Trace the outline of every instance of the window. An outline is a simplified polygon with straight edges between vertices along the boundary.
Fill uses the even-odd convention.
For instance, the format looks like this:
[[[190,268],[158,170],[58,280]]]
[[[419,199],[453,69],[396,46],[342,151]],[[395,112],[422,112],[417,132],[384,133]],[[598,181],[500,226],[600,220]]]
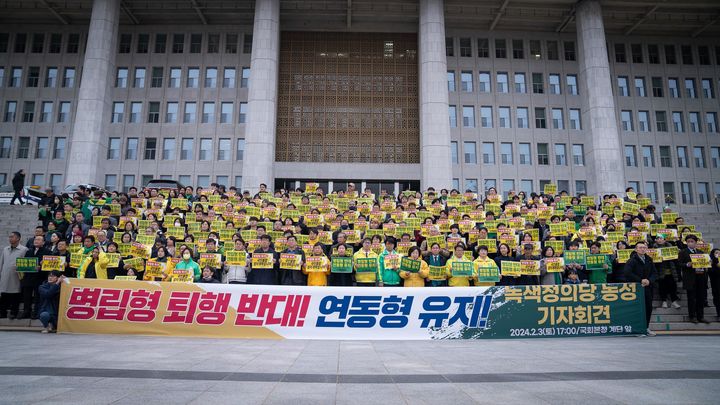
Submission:
[[[168,83],[168,87],[171,88],[180,88],[181,78],[181,69],[176,67],[172,67],[171,69],[170,67],[170,74]]]
[[[488,190],[491,188],[497,188],[496,180],[494,179],[485,179],[484,182],[484,190]]]
[[[673,182],[663,182],[663,190],[665,198],[666,203],[675,203],[676,201],[675,197],[674,184]]]
[[[136,88],[144,88],[145,78],[145,68],[141,67],[136,67],[135,70],[134,80],[133,87]]]
[[[160,121],[160,102],[149,102],[148,105],[148,123],[159,123]]]
[[[561,94],[560,79],[560,75],[556,74],[550,74],[549,77],[549,90],[550,94]]]
[[[243,160],[244,156],[245,139],[240,137],[237,141],[236,158],[236,160]]]
[[[129,190],[131,186],[132,188],[135,184],[135,175],[123,175],[123,192],[127,193]]]
[[[564,44],[564,52],[565,60],[568,61],[575,61],[576,59],[575,42],[573,41],[565,41]]]
[[[643,63],[643,58],[642,45],[640,44],[631,44],[632,62],[635,63]]]
[[[495,39],[495,56],[496,58],[500,58],[502,59],[507,58],[507,54],[506,41],[505,39]]]
[[[447,78],[448,92],[452,92],[456,91],[455,76],[455,72],[453,71],[447,71]]]
[[[463,57],[472,57],[471,39],[469,38],[461,38],[459,39],[460,49],[460,56]]]
[[[47,88],[55,88],[57,81],[58,69],[55,67],[47,67],[44,85]],[[4,79],[4,69],[0,68],[0,87],[2,87]]]
[[[691,112],[688,114],[689,120],[688,119],[689,123],[690,132],[694,133],[698,133],[702,132],[702,126],[700,121],[700,117],[698,112]]]
[[[219,52],[220,44],[220,35],[218,34],[208,34],[208,40],[207,53],[210,54],[217,53]]]
[[[40,122],[47,123],[52,122],[53,112],[53,102],[49,101],[43,101],[41,107],[41,115]]]
[[[190,138],[182,138],[181,143],[181,149],[180,160],[192,160],[193,158],[193,147],[194,139]]]
[[[505,165],[513,165],[513,147],[512,143],[508,143],[505,142],[501,143],[501,163]]]
[[[236,34],[226,34],[225,37],[225,53],[230,54],[236,54],[238,49],[238,44],[239,36]]]
[[[650,132],[649,116],[649,112],[647,111],[638,111],[638,127],[640,132]]]
[[[78,53],[79,47],[80,38],[80,34],[74,34],[70,33],[68,39],[67,47],[66,49],[67,53],[71,53],[73,54]]]
[[[197,178],[197,187],[201,187],[205,188],[209,187],[210,176],[206,175],[198,175]]]
[[[713,112],[707,112],[705,118],[708,133],[716,133],[718,132],[717,121],[717,113]]]
[[[666,64],[676,64],[677,62],[675,47],[672,45],[665,45],[664,47],[665,59]]]
[[[701,82],[703,97],[707,99],[713,99],[714,97],[713,83],[712,79],[702,79]]]
[[[222,83],[223,88],[235,88],[235,82],[236,72],[235,68],[231,67],[225,67],[223,73],[223,85]]]
[[[246,88],[249,86],[250,74],[250,68],[246,67],[243,67],[242,70],[241,84],[241,88]]]
[[[165,53],[166,51],[167,39],[167,34],[161,34],[159,33],[155,35],[155,44],[154,53]]]
[[[685,93],[688,98],[697,98],[695,84],[695,79],[689,79],[685,79],[685,88],[686,92]]]
[[[635,77],[635,87],[636,95],[639,97],[644,97],[648,96],[646,94],[645,81],[644,77]]]
[[[129,138],[127,139],[126,148],[125,159],[128,160],[137,160],[138,144],[138,138]]]
[[[118,52],[122,54],[130,53],[131,48],[132,36],[131,34],[120,34],[118,44],[119,42],[119,47]]]
[[[634,131],[632,117],[632,112],[628,110],[622,110],[621,113],[621,126],[623,131]]]
[[[683,64],[688,65],[692,65],[693,63],[693,58],[692,47],[688,45],[682,45],[681,48],[681,55],[683,63]]]
[[[636,151],[635,146],[627,145],[626,145],[624,149],[625,151],[625,156],[626,166],[631,167],[637,167]]]
[[[457,127],[457,115],[456,106],[452,105],[449,105],[448,111],[449,117],[449,125],[452,129],[453,128]]]
[[[520,143],[518,148],[519,150],[519,161],[520,165],[530,165],[532,164],[531,153],[531,148],[530,143]]]
[[[614,45],[615,55],[615,59],[616,63],[624,63],[627,61],[626,58],[626,51],[625,44],[616,44]]]
[[[213,67],[210,67],[206,68],[205,82],[204,84],[205,88],[214,88],[216,87],[217,77],[217,68]]]
[[[128,74],[128,69],[124,67],[122,67],[117,69],[116,80],[115,86],[118,88],[126,88],[127,86]]]
[[[507,93],[509,92],[508,87],[508,74],[505,72],[498,72],[496,76],[497,82],[497,92],[500,93]]]
[[[657,111],[655,112],[656,124],[656,131],[659,132],[666,132],[668,131],[667,124],[666,112],[664,111]]]
[[[576,166],[584,166],[585,164],[584,153],[584,146],[581,144],[573,144],[572,147],[573,160],[573,164]]]
[[[161,88],[163,85],[163,67],[153,67],[152,69],[151,86],[153,88]]]
[[[490,165],[495,165],[495,154],[494,143],[490,142],[485,142],[482,144],[483,154],[483,164]],[[474,142],[472,142],[473,146],[473,152],[474,150]]]
[[[4,119],[4,122],[15,122],[15,119],[17,111],[17,102],[13,101],[7,101],[6,104]]]
[[[212,160],[212,152],[213,148],[212,143],[213,143],[211,138],[201,138],[200,143],[200,147],[199,160]]]
[[[29,123],[29,122],[33,122],[34,118],[35,106],[35,102],[33,101],[25,101],[23,107],[23,117],[22,122]]]
[[[64,70],[64,75],[62,85],[62,87],[66,88],[70,88],[74,87],[75,79],[75,68],[73,67],[66,67]]]
[[[677,154],[678,166],[680,168],[689,168],[687,152],[687,147],[683,146],[678,146],[676,150],[677,150]]]
[[[217,161],[229,161],[231,158],[231,140],[228,138],[220,138],[218,144],[218,150]]]
[[[142,109],[142,103],[140,102],[132,102],[130,103],[131,109],[129,121],[131,123],[139,123],[141,119]]]
[[[544,92],[544,82],[542,73],[532,73],[533,93],[538,94],[543,94]]]
[[[138,37],[137,48],[136,52],[141,54],[148,53],[149,45],[149,34],[139,34]]]
[[[175,151],[176,145],[175,138],[164,138],[163,141],[162,160],[175,160]]]
[[[12,137],[6,136],[0,138],[0,158],[10,158],[12,147]]]
[[[185,105],[184,115],[183,122],[186,123],[195,123],[196,119],[196,103],[194,102],[186,102]]]
[[[558,42],[553,40],[552,41],[548,40],[546,43],[547,49],[547,56],[548,60],[559,60],[559,53]]]
[[[49,53],[59,53],[61,52],[62,44],[62,34],[57,34],[53,33],[51,35],[49,47]]]
[[[617,79],[618,95],[621,96],[625,97],[629,96],[628,83],[628,78],[624,76],[618,76]]]
[[[488,106],[481,106],[480,110],[481,114],[481,127],[484,128],[492,128],[493,124],[492,119],[492,107]]]
[[[451,163],[456,164],[460,163],[459,162],[458,157],[459,150],[458,152],[458,142],[452,140],[451,145]]]
[[[576,194],[586,194],[587,192],[587,184],[586,180],[576,180],[575,183],[575,188]]]
[[[477,179],[465,179],[465,190],[469,190],[470,192],[477,193],[478,191],[478,186]]]
[[[659,146],[660,159],[660,163],[661,167],[665,168],[669,168],[672,167],[672,160],[671,156],[670,147],[668,146]]]
[[[240,103],[239,104],[239,123],[245,123],[247,122],[248,104],[247,102],[242,102]]]
[[[659,64],[660,62],[660,53],[658,45],[648,45],[648,62],[651,64]]]
[[[517,119],[517,127],[520,128],[529,128],[529,115],[528,108],[524,107],[518,107],[516,111]]]
[[[474,107],[472,106],[463,106],[463,127],[468,128],[474,128],[475,126],[474,113]]]
[[[157,138],[152,137],[154,138],[146,138],[145,141],[145,150],[144,159],[147,160],[155,160],[156,155],[157,143]]]
[[[464,163],[467,164],[477,164],[476,147],[476,143],[474,142],[464,142]]]
[[[28,70],[27,87],[38,87],[39,83],[40,73],[40,68],[36,66],[31,66]]]
[[[655,167],[654,156],[653,148],[652,146],[644,145],[642,148],[643,166],[646,167]]]
[[[199,53],[201,52],[202,44],[202,34],[191,34],[190,37],[190,50],[189,48],[190,53]]]
[[[486,38],[478,38],[477,42],[478,50],[478,57],[481,58],[488,58],[489,56],[489,40]]]
[[[107,159],[110,160],[116,160],[120,159],[120,138],[109,138],[107,154]]]
[[[252,52],[252,48],[253,36],[252,34],[244,34],[243,47],[243,53],[245,54],[249,54]]]
[[[122,102],[114,102],[113,105],[113,113],[111,121],[111,123],[119,123],[123,122],[124,116],[124,103]]]
[[[542,58],[541,43],[539,40],[530,40],[529,43],[530,48],[529,49],[530,53],[530,57],[536,60],[540,60]]]
[[[535,127],[539,129],[543,128],[541,129],[547,128],[546,123],[546,115],[545,108],[536,108],[534,109],[535,113]]]
[[[28,137],[19,137],[18,140],[18,148],[16,157],[19,159],[27,159],[29,156],[30,142],[30,138]]]
[[[178,102],[168,102],[167,105],[166,115],[166,119],[165,122],[168,123],[177,123],[178,106]]]
[[[47,159],[48,155],[49,139],[48,137],[38,137],[36,141],[35,159]]]
[[[556,129],[564,129],[563,109],[552,108],[552,112],[553,128]]]
[[[511,128],[511,126],[510,107],[499,107],[498,109],[499,127],[502,128]]]
[[[61,101],[59,105],[58,117],[58,121],[59,123],[63,123],[68,122],[70,113],[71,105],[71,103],[66,101]]]
[[[452,37],[446,37],[445,41],[446,51],[446,57],[453,57],[454,55],[454,41]]]
[[[60,188],[62,184],[62,174],[51,174],[50,177],[50,186],[55,192],[59,192]]]
[[[708,46],[698,46],[698,50],[699,62],[702,65],[709,65],[711,64],[710,59],[710,51]]]
[[[567,75],[566,78],[566,87],[568,94],[573,95],[578,95],[577,76],[575,75]]]
[[[33,173],[32,176],[31,185],[43,187],[45,185],[44,174],[37,173]]]
[[[682,203],[685,204],[694,204],[693,196],[692,191],[692,186],[690,182],[682,182],[680,183],[681,187],[681,193]]]
[[[203,104],[202,123],[213,123],[215,120],[214,116],[215,112],[215,103],[213,102],[204,102]],[[201,152],[202,154],[202,150],[201,148]]]
[[[682,115],[682,112],[672,112],[673,127],[675,132],[681,133],[684,132],[684,127]]]
[[[582,128],[581,121],[581,117],[580,110],[578,109],[569,109],[569,125],[570,129],[575,130],[581,130]]]
[[[555,149],[556,165],[561,166],[566,166],[567,164],[566,153],[566,145],[564,144],[555,144]]]
[[[537,150],[538,158],[537,160],[539,165],[549,165],[549,153],[548,144],[546,143],[538,143],[537,146]]]
[[[513,59],[524,59],[524,41],[522,40],[512,40],[513,54]]]
[[[503,179],[502,183],[502,187],[503,199],[507,200],[510,193],[515,191],[515,181],[512,179]]]
[[[712,168],[720,168],[720,147],[711,147],[711,160]]]
[[[645,194],[651,201],[656,203],[658,202],[657,187],[657,183],[655,182],[645,182]]]
[[[514,75],[515,91],[517,93],[525,93],[526,91],[526,86],[525,73],[515,73]]]
[[[693,150],[693,154],[696,168],[707,168],[706,163],[705,156],[704,147],[694,147]]]
[[[698,193],[698,203],[701,204],[708,204],[710,203],[709,192],[709,184],[706,182],[699,182],[697,187]]]
[[[491,75],[487,72],[480,72],[479,77],[479,91],[485,93],[491,92],[490,76]]]
[[[233,103],[231,102],[222,102],[221,104],[221,108],[220,123],[231,123],[232,121],[233,109]]]
[[[472,72],[467,71],[463,71],[462,73],[461,71],[461,91],[466,92],[472,92],[473,90],[472,76],[473,76]]]
[[[671,98],[678,98],[680,97],[679,90],[678,79],[676,78],[668,78],[668,90]]]
[[[197,68],[188,68],[188,73],[186,85],[187,88],[196,88],[198,87],[199,75],[199,69]]]

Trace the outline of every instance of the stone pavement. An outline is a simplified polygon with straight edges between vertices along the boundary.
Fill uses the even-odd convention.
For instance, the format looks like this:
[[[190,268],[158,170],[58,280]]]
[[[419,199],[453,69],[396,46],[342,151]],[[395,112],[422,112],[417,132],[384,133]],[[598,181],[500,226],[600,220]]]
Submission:
[[[0,403],[137,404],[171,403],[236,404],[439,404],[500,403],[504,404],[623,403],[632,404],[717,403],[720,392],[720,336],[669,336],[650,338],[588,338],[470,341],[300,341],[240,340],[88,335],[44,335],[28,332],[0,332]]]

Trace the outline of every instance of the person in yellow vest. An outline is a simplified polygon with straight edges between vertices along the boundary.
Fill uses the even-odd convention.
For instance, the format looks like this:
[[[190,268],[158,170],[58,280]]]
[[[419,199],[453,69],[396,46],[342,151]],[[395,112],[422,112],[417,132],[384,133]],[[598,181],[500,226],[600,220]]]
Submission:
[[[457,262],[474,263],[464,258],[465,247],[464,243],[460,242],[454,248],[453,255],[446,263],[446,273],[448,277],[448,285],[451,287],[466,287],[470,285],[469,283],[470,279],[477,281],[477,274],[473,267],[472,276],[462,276],[452,277],[452,264]]]
[[[492,267],[497,269],[497,265],[494,260],[488,257],[488,246],[478,246],[478,257],[474,261],[474,270],[476,274],[479,274],[479,267]],[[476,281],[473,283],[477,286],[494,286],[497,284],[494,282],[482,282]]]
[[[357,269],[357,260],[363,258],[373,258],[377,260],[378,256],[371,248],[372,243],[370,238],[364,238],[362,244],[362,248],[353,255],[353,260],[356,271]],[[372,272],[366,273],[365,272],[359,273],[356,272],[355,280],[358,287],[366,287],[375,286],[377,278],[377,270],[373,274]]]
[[[318,242],[313,247],[312,253],[310,257],[318,257],[322,258],[323,263],[324,271],[320,272],[308,272],[306,268],[307,264],[308,263],[304,263],[302,268],[303,273],[308,275],[307,280],[307,286],[327,286],[327,280],[331,270],[330,262],[324,254],[323,245]]]
[[[99,247],[95,247],[92,251],[90,256],[83,259],[77,273],[77,278],[84,278],[107,279],[107,267],[109,260],[106,254]]]
[[[413,260],[420,261],[421,263],[421,269],[416,273],[405,271],[400,271],[400,276],[404,281],[404,287],[425,287],[425,279],[429,274],[429,265],[420,257],[421,249],[415,245],[409,248],[407,257]]]

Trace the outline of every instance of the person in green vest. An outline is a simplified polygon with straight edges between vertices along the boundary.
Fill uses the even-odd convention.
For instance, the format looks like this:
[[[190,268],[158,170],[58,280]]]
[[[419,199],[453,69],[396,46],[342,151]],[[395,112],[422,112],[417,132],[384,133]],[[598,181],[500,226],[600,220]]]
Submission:
[[[193,278],[195,282],[199,281],[202,275],[201,269],[197,262],[192,259],[192,255],[190,249],[186,247],[182,252],[182,260],[176,264],[175,269],[178,270],[193,270]]]
[[[594,270],[588,270],[588,282],[591,284],[602,284],[607,283],[607,275],[611,270],[609,264],[608,256],[605,254],[605,262],[602,269]],[[590,247],[590,254],[600,254],[601,245],[597,242],[593,242]]]
[[[398,263],[398,268],[386,268],[385,263],[385,257],[389,255],[399,255],[395,249],[396,243],[395,237],[390,236],[385,239],[385,248],[379,257],[379,282],[380,286],[400,286],[401,278],[399,274],[399,260]]]

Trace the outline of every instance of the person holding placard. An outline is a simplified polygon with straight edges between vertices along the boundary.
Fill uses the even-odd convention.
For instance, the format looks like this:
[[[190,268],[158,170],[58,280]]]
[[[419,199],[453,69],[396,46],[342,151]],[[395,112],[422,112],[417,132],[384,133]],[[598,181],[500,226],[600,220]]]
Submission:
[[[229,284],[245,284],[247,281],[247,266],[248,268],[247,260],[248,260],[245,243],[243,239],[239,238],[234,241],[234,251],[226,251],[226,263],[225,261],[227,282]]]
[[[287,237],[287,248],[280,253],[280,269],[281,285],[296,285],[301,286],[308,285],[307,276],[301,271],[302,267],[305,262],[305,252],[298,246],[296,237],[292,235]]]
[[[201,277],[201,270],[197,262],[195,262],[192,258],[191,250],[187,247],[183,247],[181,251],[181,256],[182,260],[174,266],[173,275],[174,278],[176,273],[185,273],[188,275],[192,276],[193,281],[198,281]]]
[[[277,269],[278,265],[277,261],[278,256],[272,245],[272,238],[266,234],[260,235],[260,245],[252,254],[261,254],[270,255],[271,259],[270,260],[269,268],[258,268],[253,265],[251,256],[250,271],[248,281],[249,284],[264,285],[277,285],[279,281]]]
[[[316,243],[313,247],[312,254],[303,265],[302,272],[307,275],[307,286],[327,286],[327,277],[331,272],[330,262],[325,255],[322,244]]]
[[[171,277],[169,270],[169,256],[167,250],[164,246],[160,246],[155,253],[155,257],[150,258],[147,262],[155,262],[161,264],[160,268],[162,276],[160,280],[155,281],[169,281]]]
[[[615,246],[615,254],[613,260],[612,272],[609,276],[609,281],[612,283],[625,283],[625,277],[624,270],[625,262],[622,262],[620,256],[620,251],[629,249],[629,245],[624,241],[618,241]]]
[[[395,249],[396,241],[394,237],[388,236],[385,241],[385,248],[378,258],[379,266],[379,284],[387,286],[399,286],[401,282],[399,271],[400,257]]]
[[[562,258],[556,257],[554,249],[550,246],[546,246],[542,252],[542,257],[540,261],[540,285],[561,285],[563,281],[562,275],[564,271]],[[554,267],[558,265],[562,267],[559,269]]]
[[[429,274],[429,267],[427,263],[421,259],[420,248],[416,246],[409,247],[407,258],[406,256],[402,260],[409,260],[415,262],[419,262],[419,268],[415,272],[415,268],[411,269],[404,269],[401,261],[400,276],[404,281],[403,283],[404,287],[425,287],[425,279]]]
[[[338,272],[332,271],[329,277],[329,286],[339,286],[348,287],[353,285],[352,271],[346,272]],[[339,257],[347,257],[351,263],[352,259],[352,249],[347,244],[343,243],[339,243],[331,248],[337,253],[331,253],[331,256],[335,255]],[[341,239],[340,235],[338,239]]]
[[[451,287],[465,287],[470,286],[470,279],[477,281],[477,273],[475,272],[473,262],[464,258],[465,247],[464,243],[461,242],[456,244],[451,258],[447,260],[446,267],[446,274],[448,278],[448,285]]]
[[[29,318],[34,319],[38,319],[37,309],[39,304],[39,299],[38,288],[43,281],[44,275],[40,271],[40,266],[43,256],[51,254],[44,246],[45,244],[44,236],[38,235],[33,238],[33,247],[26,252],[25,258],[35,258],[37,262],[37,272],[25,272],[21,281],[23,300],[23,312],[20,319],[24,319]]]
[[[108,279],[114,279],[118,275],[123,276],[122,271],[124,264],[121,256],[118,252],[118,246],[116,242],[111,242],[107,247],[107,254],[109,259],[107,271],[108,273]]]
[[[84,278],[107,279],[107,266],[109,261],[105,253],[99,247],[95,247],[91,252],[90,256],[84,258],[78,269],[78,278]]]
[[[676,260],[664,260],[660,263],[656,263],[656,267],[658,271],[660,300],[662,301],[662,308],[668,308],[668,297],[673,308],[677,309],[681,308],[679,301],[679,297],[677,293],[677,284],[675,280],[676,266]],[[655,239],[654,248],[657,249],[661,249],[674,246],[665,240],[665,235],[657,234]]]
[[[696,248],[697,242],[697,237],[693,235],[687,235],[684,240],[687,247],[681,250],[678,255],[678,263],[683,271],[683,285],[687,292],[688,306],[688,311],[691,322],[696,323],[702,322],[705,323],[711,323],[704,318],[704,305],[707,298],[707,283],[709,266],[705,267],[699,264],[699,261],[692,259],[698,255],[703,254]]]
[[[368,287],[375,286],[376,284],[378,268],[378,254],[371,250],[372,243],[370,238],[364,238],[362,242],[362,248],[353,255],[353,259],[355,270],[355,279],[357,287]],[[368,264],[364,262],[372,263],[372,267]]]
[[[435,287],[443,287],[447,286],[446,274],[444,268],[448,259],[443,255],[439,243],[431,243],[429,254],[424,257],[429,267],[429,273],[428,277],[430,286]],[[442,270],[441,274],[438,270]]]
[[[499,282],[501,278],[499,268],[493,259],[488,257],[488,247],[483,245],[477,248],[478,257],[473,262],[475,272],[477,276],[477,281],[473,282],[475,286],[495,286],[497,282]],[[480,281],[482,276],[488,279],[485,281]],[[490,281],[490,277],[495,280]]]
[[[600,256],[601,254],[600,250],[601,246],[599,242],[595,242],[590,245],[590,255],[587,259],[589,264],[596,257],[602,260],[602,268],[595,269],[591,269],[588,264],[588,282],[591,284],[602,284],[607,283],[607,276],[610,271],[609,261],[607,255]]]
[[[512,251],[508,245],[504,243],[498,244],[498,252],[494,260],[497,266],[502,270],[502,262],[506,261],[513,262],[518,260],[512,255]],[[498,284],[507,286],[514,285],[519,285],[518,281],[520,276],[503,276]]]

